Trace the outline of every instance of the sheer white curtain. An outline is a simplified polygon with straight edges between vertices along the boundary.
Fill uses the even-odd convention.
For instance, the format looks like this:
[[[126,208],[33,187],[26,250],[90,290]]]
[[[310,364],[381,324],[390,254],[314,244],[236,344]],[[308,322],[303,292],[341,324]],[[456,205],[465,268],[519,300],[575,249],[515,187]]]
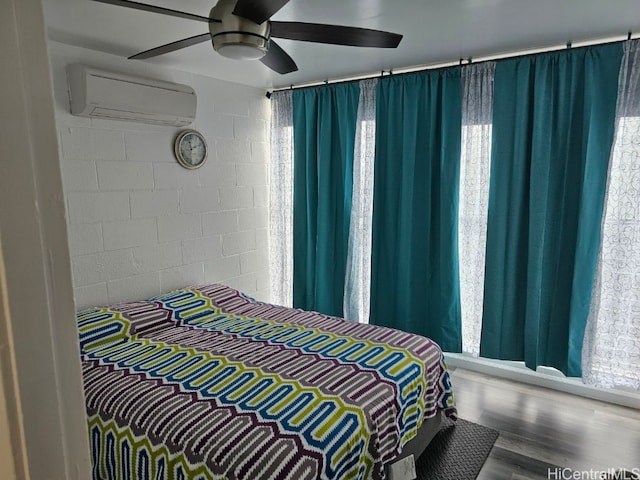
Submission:
[[[354,321],[367,322],[369,317],[370,267],[371,245],[371,226],[373,195],[373,169],[375,145],[375,92],[377,79],[361,81],[354,159],[353,199],[349,238],[349,253],[347,261],[346,283],[344,301],[344,317]],[[272,93],[271,101],[270,213],[270,258],[271,302],[285,306],[292,306],[293,284],[293,130],[292,92],[288,90]]]
[[[463,118],[462,135],[459,206],[459,237],[458,241],[460,277],[463,352],[479,356],[483,308],[485,259],[492,129],[494,61],[462,67],[463,92],[462,113]]]
[[[291,90],[273,92],[271,101],[270,201],[269,199],[270,217],[270,269],[271,299],[272,303],[292,307],[293,285],[293,126],[292,95]]]
[[[368,323],[370,308],[371,234],[372,225],[375,136],[376,89],[377,79],[360,81],[360,93],[354,154],[352,207],[350,225],[346,277],[344,299],[344,318],[362,323]]]
[[[640,390],[640,40],[625,42],[623,60],[620,73],[616,118],[617,122],[615,139],[610,160],[607,194],[602,229],[602,241],[590,312],[583,349],[583,379],[586,383],[605,388],[622,387]]]

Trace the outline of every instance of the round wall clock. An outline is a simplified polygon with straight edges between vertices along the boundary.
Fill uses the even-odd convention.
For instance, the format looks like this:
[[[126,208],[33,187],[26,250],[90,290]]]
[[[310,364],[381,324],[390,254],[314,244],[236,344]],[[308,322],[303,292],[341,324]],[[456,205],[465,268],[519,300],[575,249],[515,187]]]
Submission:
[[[207,145],[203,136],[195,130],[186,130],[181,132],[177,137],[174,144],[174,151],[177,161],[184,167],[190,169],[195,169],[201,167],[204,163],[207,157]]]

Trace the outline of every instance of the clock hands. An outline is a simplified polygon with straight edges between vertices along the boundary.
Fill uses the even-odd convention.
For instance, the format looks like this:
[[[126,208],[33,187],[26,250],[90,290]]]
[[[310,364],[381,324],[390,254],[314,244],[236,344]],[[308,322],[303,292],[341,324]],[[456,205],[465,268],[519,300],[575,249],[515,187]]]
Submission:
[[[188,130],[181,133],[175,140],[175,153],[179,163],[186,168],[198,168],[203,164],[207,156],[207,147],[206,142],[202,136],[196,131],[192,130]]]

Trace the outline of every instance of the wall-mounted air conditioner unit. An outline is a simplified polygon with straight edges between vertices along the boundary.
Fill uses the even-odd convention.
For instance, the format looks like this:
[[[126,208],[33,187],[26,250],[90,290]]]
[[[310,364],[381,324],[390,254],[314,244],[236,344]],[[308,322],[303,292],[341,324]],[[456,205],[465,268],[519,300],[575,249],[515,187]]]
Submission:
[[[190,124],[195,118],[197,101],[195,91],[189,86],[162,81],[109,72],[78,64],[72,64],[67,67],[67,72],[71,109],[73,115],[139,122],[162,125],[183,126]]]

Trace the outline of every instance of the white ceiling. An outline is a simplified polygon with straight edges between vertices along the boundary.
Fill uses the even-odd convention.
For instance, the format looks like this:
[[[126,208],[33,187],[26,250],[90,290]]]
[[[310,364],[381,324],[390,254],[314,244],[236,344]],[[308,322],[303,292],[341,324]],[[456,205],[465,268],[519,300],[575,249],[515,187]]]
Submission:
[[[624,36],[628,32],[640,33],[640,0],[292,0],[274,16],[273,20],[340,24],[388,31],[403,34],[404,38],[397,49],[377,49],[337,46],[277,39],[298,65],[300,71],[281,76],[256,61],[236,61],[224,58],[214,52],[209,42],[144,61],[204,75],[263,88],[281,87],[307,82],[420,65],[427,65],[536,48],[550,47],[562,44]],[[42,0],[50,39],[57,41],[126,57],[144,50],[207,31],[206,25],[198,22],[84,0]],[[215,0],[138,0],[147,3],[206,16]]]

